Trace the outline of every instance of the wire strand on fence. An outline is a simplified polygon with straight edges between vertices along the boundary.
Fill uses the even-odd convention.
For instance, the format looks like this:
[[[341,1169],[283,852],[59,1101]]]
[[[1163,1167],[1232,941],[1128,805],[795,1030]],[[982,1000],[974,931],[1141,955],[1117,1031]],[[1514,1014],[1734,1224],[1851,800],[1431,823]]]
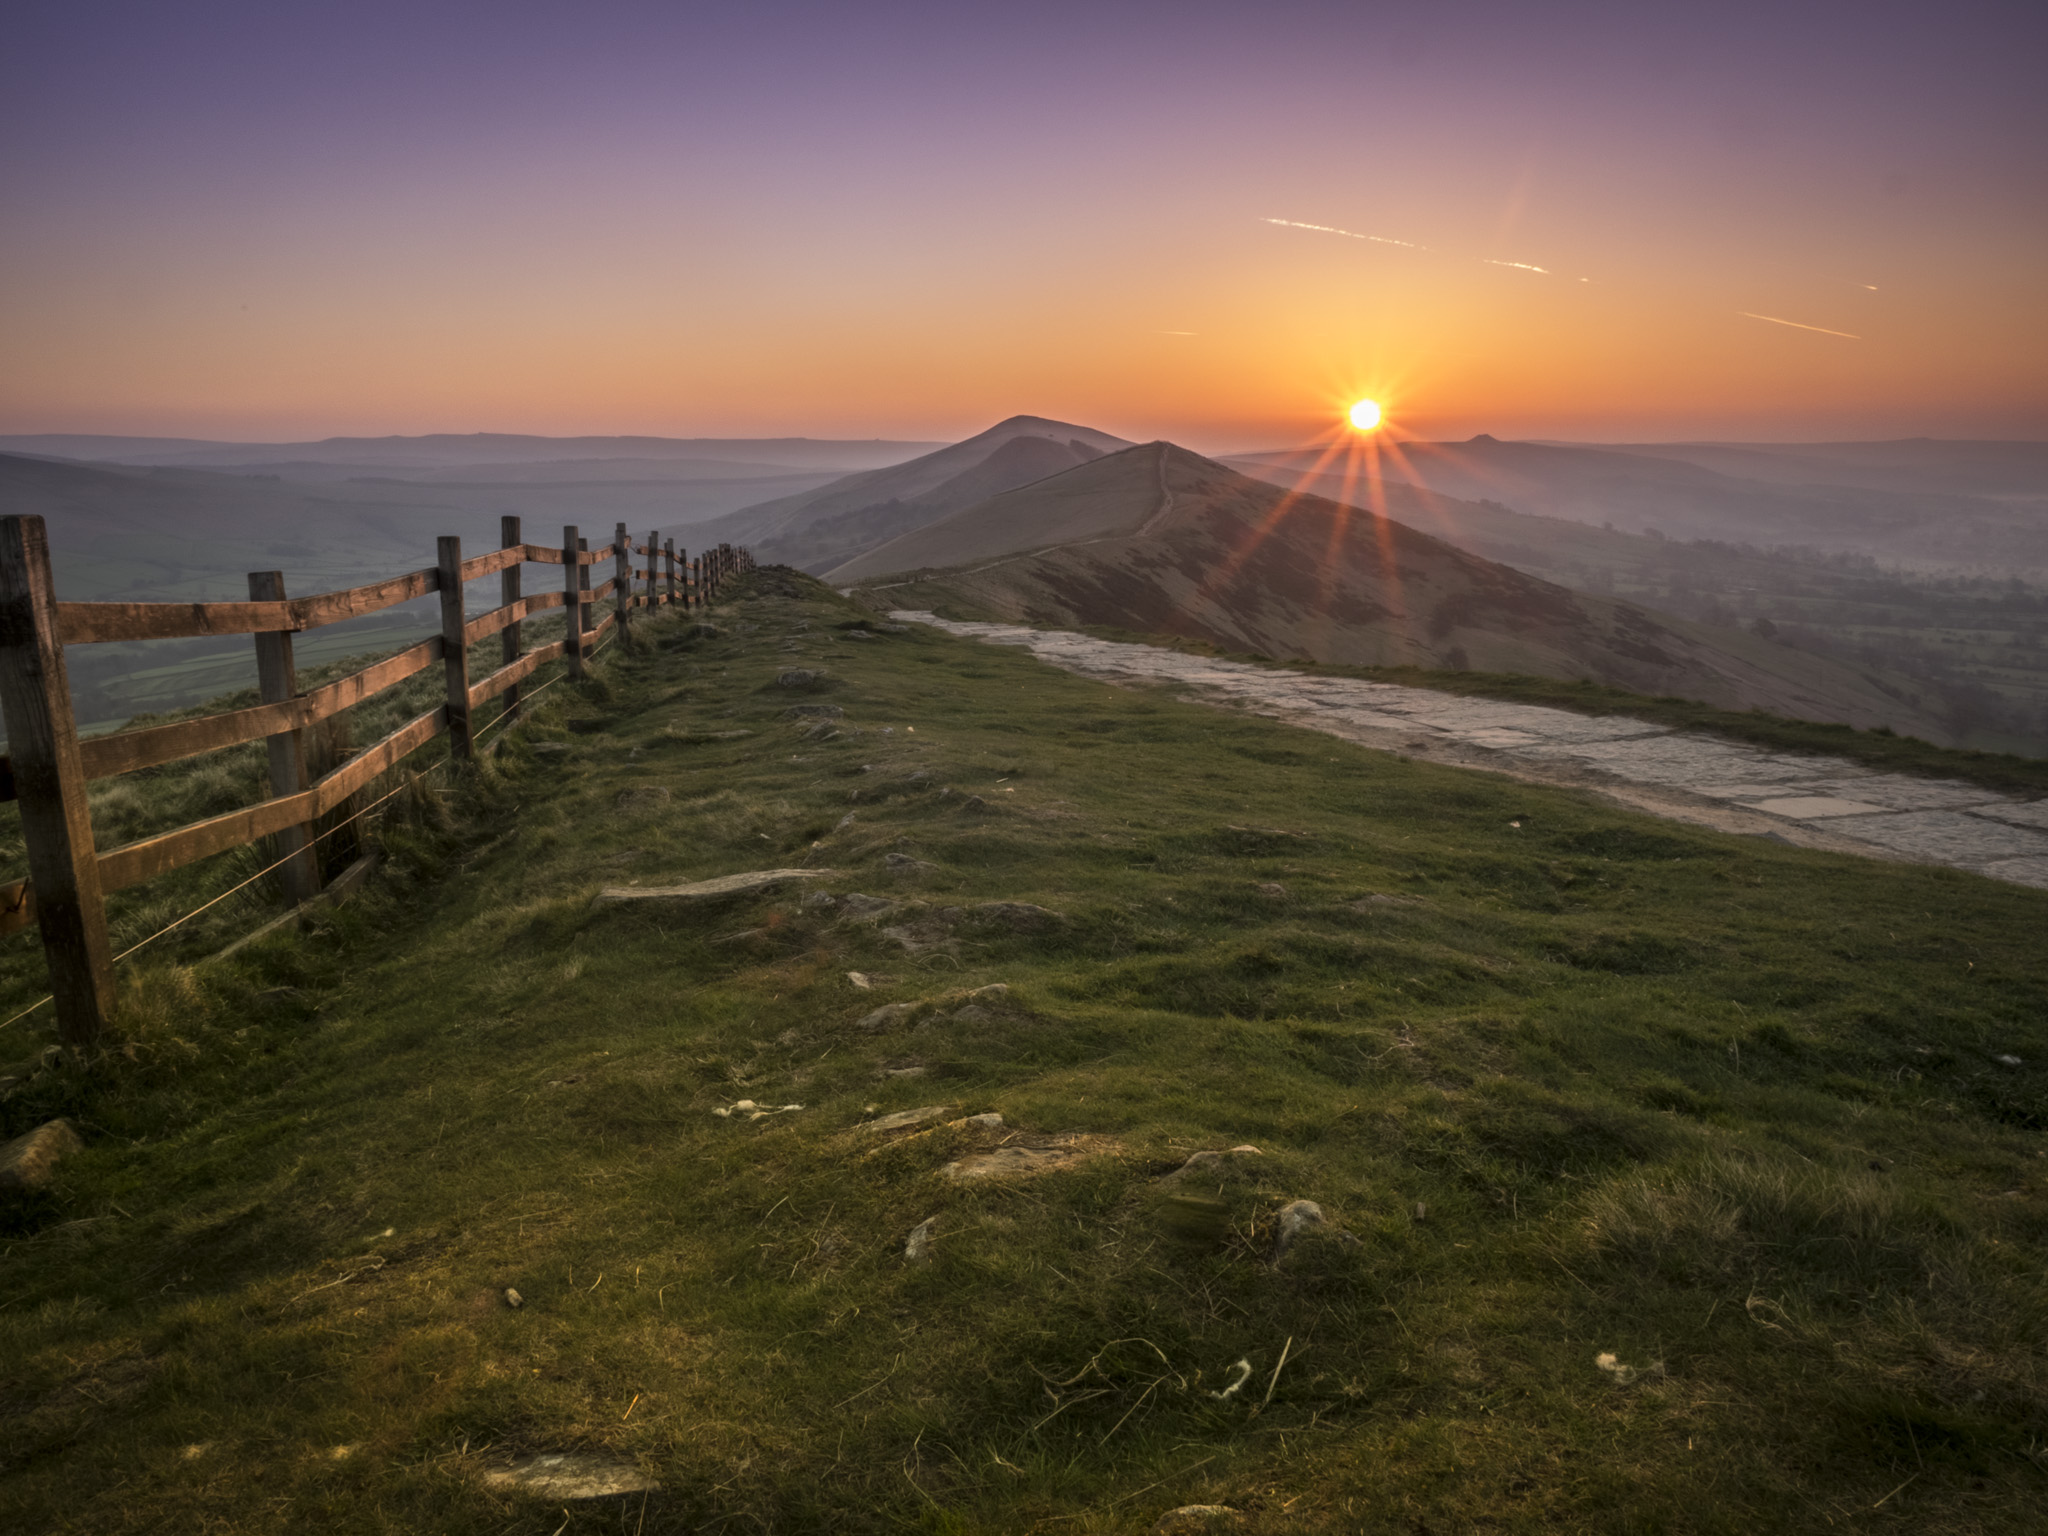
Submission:
[[[295,850],[268,865],[115,956],[112,963],[118,963],[298,856],[303,850]],[[403,791],[408,785],[402,784],[310,840],[306,847],[315,846]],[[48,994],[0,1024],[1,1031],[33,1013],[52,1000],[53,994]],[[474,742],[516,718],[515,711],[508,708],[473,737]],[[565,671],[520,700],[523,706],[568,677]],[[611,645],[617,637],[616,631],[591,650],[593,658]],[[449,765],[454,759],[449,758],[429,766],[419,777]]]

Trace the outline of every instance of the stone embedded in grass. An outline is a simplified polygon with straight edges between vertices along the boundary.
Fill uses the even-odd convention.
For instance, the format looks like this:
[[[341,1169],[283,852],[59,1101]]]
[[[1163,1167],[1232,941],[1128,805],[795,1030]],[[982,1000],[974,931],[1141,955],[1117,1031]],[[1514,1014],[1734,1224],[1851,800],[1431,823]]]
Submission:
[[[751,1122],[773,1115],[797,1112],[804,1108],[803,1104],[763,1105],[749,1099],[742,1099],[729,1106],[713,1108],[712,1113],[719,1118],[739,1119]]]
[[[514,1309],[523,1308],[524,1300],[520,1292],[516,1288],[507,1287],[503,1292],[503,1299],[508,1307]]]
[[[83,1143],[68,1120],[59,1118],[46,1123],[0,1147],[0,1194],[27,1194],[47,1187],[59,1160],[82,1148]]]
[[[2011,1068],[2017,1068],[2024,1065],[2023,1059],[2011,1054],[1997,1054],[1991,1058],[1996,1063]]]
[[[775,680],[777,685],[786,688],[807,688],[815,686],[822,680],[824,674],[815,670],[803,668],[790,668],[779,672]]]
[[[850,893],[838,899],[849,918],[856,921],[870,921],[890,914],[900,909],[903,904],[893,900],[875,897],[861,893]]]
[[[485,1481],[494,1486],[520,1489],[549,1499],[586,1500],[660,1491],[661,1485],[631,1465],[592,1455],[573,1453],[552,1453],[533,1456],[484,1473]]]
[[[910,1232],[906,1240],[904,1251],[905,1261],[912,1263],[921,1262],[929,1257],[930,1246],[935,1236],[936,1216],[926,1219]]]
[[[840,706],[829,704],[799,704],[786,707],[782,712],[784,716],[794,718],[808,718],[824,720],[836,720],[844,717],[844,709]]]
[[[950,1114],[956,1109],[958,1105],[930,1105],[897,1112],[862,1124],[856,1129],[866,1133],[894,1131],[914,1127]]]
[[[1115,1144],[1102,1137],[1076,1136],[1049,1139],[1038,1145],[1009,1144],[984,1153],[972,1154],[945,1165],[939,1172],[948,1180],[958,1182],[1026,1178],[1077,1167],[1090,1158],[1113,1151]]]
[[[789,881],[836,877],[839,871],[826,869],[777,869],[741,873],[672,887],[604,887],[595,899],[595,905],[645,901],[707,902],[760,891]]]
[[[1281,1209],[1278,1220],[1278,1237],[1274,1258],[1276,1264],[1305,1231],[1326,1226],[1326,1219],[1319,1205],[1310,1200],[1294,1200]]]
[[[1253,887],[1258,895],[1271,899],[1284,899],[1288,894],[1287,886],[1277,882],[1260,882]]]
[[[899,1002],[878,1007],[858,1020],[854,1026],[857,1030],[867,1033],[877,1033],[906,1021],[915,1015],[923,1005],[915,1002]]]
[[[1221,1165],[1226,1157],[1248,1156],[1262,1156],[1260,1149],[1247,1143],[1222,1150],[1202,1150],[1191,1154],[1180,1167],[1165,1175],[1162,1182],[1175,1181],[1191,1173],[1213,1171]]]
[[[1667,1374],[1665,1365],[1661,1360],[1639,1368],[1621,1362],[1616,1355],[1610,1352],[1603,1352],[1595,1356],[1596,1367],[1609,1374],[1617,1385],[1628,1385],[1645,1376],[1661,1377]]]
[[[921,873],[935,871],[938,866],[934,863],[901,853],[891,852],[885,856],[885,863],[890,869],[902,873]]]

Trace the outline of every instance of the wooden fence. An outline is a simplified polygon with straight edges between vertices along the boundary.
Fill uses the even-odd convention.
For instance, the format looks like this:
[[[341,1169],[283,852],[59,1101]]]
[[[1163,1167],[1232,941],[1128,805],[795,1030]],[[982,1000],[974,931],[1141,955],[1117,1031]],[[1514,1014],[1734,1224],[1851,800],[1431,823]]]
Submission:
[[[753,566],[748,550],[722,545],[692,558],[655,534],[635,545],[620,523],[611,545],[593,551],[570,525],[559,547],[523,542],[519,517],[502,518],[500,549],[465,560],[456,537],[441,537],[434,566],[350,590],[289,599],[279,572],[249,573],[249,602],[69,603],[55,597],[44,520],[36,516],[0,517],[0,698],[10,753],[0,759],[0,799],[19,802],[30,876],[0,887],[0,935],[39,925],[61,1037],[70,1046],[94,1044],[113,1006],[114,987],[104,896],[229,848],[273,837],[286,896],[295,904],[318,894],[321,882],[313,825],[422,745],[446,733],[454,760],[473,755],[472,711],[502,694],[507,716],[518,710],[520,683],[559,656],[575,678],[614,625],[625,633],[635,609],[708,604],[728,578]],[[261,702],[249,708],[80,740],[71,707],[64,657],[66,645],[238,634],[253,635]],[[267,743],[270,799],[107,851],[96,851],[88,801],[88,782],[262,738]],[[301,693],[294,673],[292,636],[439,592],[441,634],[341,679]],[[444,701],[310,782],[304,731],[439,661],[447,681]],[[521,620],[554,607],[567,610],[563,639],[523,650]],[[499,573],[501,605],[474,618],[465,612],[465,583]],[[561,588],[522,595],[522,572],[527,563],[562,567]],[[471,650],[499,635],[499,665],[480,681],[470,682]],[[614,573],[593,587],[590,568],[608,561]],[[609,596],[611,609],[598,621],[593,609]]]

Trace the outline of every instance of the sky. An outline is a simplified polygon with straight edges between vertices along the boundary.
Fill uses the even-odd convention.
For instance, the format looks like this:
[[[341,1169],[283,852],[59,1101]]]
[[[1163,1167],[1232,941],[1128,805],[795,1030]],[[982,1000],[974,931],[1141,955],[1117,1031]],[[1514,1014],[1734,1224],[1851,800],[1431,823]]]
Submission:
[[[1381,399],[1396,434],[1625,440],[2048,436],[2048,7],[2036,4],[1322,4],[752,3],[129,3],[23,0],[0,63],[0,432],[114,432],[263,440],[444,431],[956,438],[1023,411],[1215,451],[1292,443],[1322,432],[1355,397]]]

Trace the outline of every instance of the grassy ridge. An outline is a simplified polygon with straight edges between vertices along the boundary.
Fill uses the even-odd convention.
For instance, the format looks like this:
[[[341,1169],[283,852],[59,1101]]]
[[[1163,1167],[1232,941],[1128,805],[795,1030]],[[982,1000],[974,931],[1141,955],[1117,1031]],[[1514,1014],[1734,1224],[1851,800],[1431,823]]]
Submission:
[[[2030,1529],[2048,1481],[2043,895],[1948,871],[1869,863],[1660,824],[1572,795],[1386,757],[1301,730],[1122,691],[930,631],[845,640],[856,609],[767,572],[717,612],[717,638],[667,620],[582,694],[558,687],[508,748],[447,801],[421,796],[385,832],[393,876],[311,935],[281,935],[226,966],[145,970],[131,984],[128,1059],[42,1075],[3,1104],[10,1134],[60,1110],[78,1116],[93,1142],[0,1245],[0,1514],[11,1529],[556,1531],[564,1509],[481,1481],[502,1455],[575,1448],[631,1459],[665,1485],[647,1503],[574,1505],[566,1529],[1140,1531],[1175,1504],[1228,1502],[1261,1531],[1452,1530]],[[809,862],[836,907],[784,891],[701,914],[592,907],[594,890]],[[1086,1138],[1079,1167],[1016,1183],[952,1184],[938,1169],[1009,1136]],[[862,1133],[865,1118],[929,1103],[1005,1116],[1004,1132]],[[1277,1211],[1303,1197],[1330,1217],[1274,1265]],[[1162,1180],[1194,1150],[1259,1146],[1200,1179]],[[784,713],[793,701],[843,707],[834,737]],[[806,1107],[752,1122],[712,1114],[740,1098]],[[983,902],[1038,903],[1057,921],[975,914]],[[864,923],[847,894],[921,903]],[[905,1235],[936,1216],[930,1260],[905,1262]],[[826,671],[813,692],[774,683],[791,664]]]

